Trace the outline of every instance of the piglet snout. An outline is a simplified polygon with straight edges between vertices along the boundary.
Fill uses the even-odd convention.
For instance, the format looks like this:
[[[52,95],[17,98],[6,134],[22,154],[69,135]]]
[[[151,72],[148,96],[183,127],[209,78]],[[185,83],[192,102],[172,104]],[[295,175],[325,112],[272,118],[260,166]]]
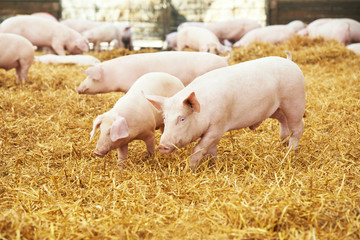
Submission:
[[[98,157],[102,158],[106,155],[100,153],[96,151],[94,151],[94,154]]]
[[[79,94],[85,94],[86,92],[89,88],[80,87],[79,85],[79,87],[75,87],[75,91]]]
[[[174,150],[172,149],[174,148],[170,147],[160,144],[158,148],[161,153],[163,153],[167,154],[172,152]]]

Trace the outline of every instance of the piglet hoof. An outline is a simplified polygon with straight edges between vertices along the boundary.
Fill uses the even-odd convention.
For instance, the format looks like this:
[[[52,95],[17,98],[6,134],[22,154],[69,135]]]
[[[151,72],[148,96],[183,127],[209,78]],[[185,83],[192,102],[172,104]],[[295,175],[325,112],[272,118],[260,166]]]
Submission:
[[[190,160],[190,169],[194,172],[195,172],[199,165],[199,162],[201,161],[197,161],[191,162]]]
[[[195,166],[191,165],[190,168],[192,172],[196,172],[197,166]]]
[[[155,154],[154,152],[150,153],[152,152],[147,152],[146,155],[147,160],[148,158],[152,158],[156,155]]]

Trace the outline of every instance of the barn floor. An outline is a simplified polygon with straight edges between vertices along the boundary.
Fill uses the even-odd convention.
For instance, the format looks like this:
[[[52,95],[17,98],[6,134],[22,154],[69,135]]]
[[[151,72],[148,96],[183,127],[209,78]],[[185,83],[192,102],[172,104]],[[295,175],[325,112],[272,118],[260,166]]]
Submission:
[[[290,152],[281,143],[278,136],[279,128],[276,120],[267,120],[256,130],[243,129],[225,134],[218,147],[219,158],[205,161],[194,173],[189,168],[189,157],[194,144],[169,155],[157,154],[152,157],[147,155],[144,144],[138,140],[131,144],[126,168],[119,170],[116,163],[117,156],[115,151],[101,159],[91,155],[97,140],[89,141],[89,134],[95,117],[111,108],[122,93],[114,93],[94,95],[79,95],[73,90],[86,76],[77,65],[50,65],[35,63],[30,69],[28,82],[22,85],[15,85],[15,71],[0,70],[0,239],[346,239],[360,239],[360,58],[336,42],[297,37],[280,45],[257,43],[246,48],[233,50],[231,64],[270,55],[285,57],[285,50],[291,51],[294,60],[304,72],[307,90],[304,134],[296,152]],[[102,60],[133,53],[125,49],[93,54]],[[161,135],[157,132],[157,144]]]

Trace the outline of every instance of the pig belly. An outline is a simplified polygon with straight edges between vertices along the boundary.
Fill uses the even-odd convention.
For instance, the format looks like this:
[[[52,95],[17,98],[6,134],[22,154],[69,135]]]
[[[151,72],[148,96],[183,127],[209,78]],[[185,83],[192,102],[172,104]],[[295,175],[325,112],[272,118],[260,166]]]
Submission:
[[[13,68],[17,68],[19,65],[18,61],[10,63],[4,63],[0,62],[0,68],[2,68],[6,70],[7,71]]]
[[[6,70],[11,70],[9,69],[15,68],[19,66],[19,61],[17,60],[21,57],[17,56],[16,55],[16,49],[9,49],[3,48],[5,49],[0,50],[0,67]]]
[[[280,105],[280,101],[276,94],[272,91],[268,91],[267,95],[262,97],[261,99],[256,98],[256,99],[248,99],[248,104],[244,105],[244,101],[238,101],[233,109],[233,115],[228,122],[228,126],[226,127],[226,131],[235,130],[244,128],[249,127],[252,129],[254,129],[259,126],[261,122],[272,116],[276,112]],[[240,106],[239,108],[235,107]]]

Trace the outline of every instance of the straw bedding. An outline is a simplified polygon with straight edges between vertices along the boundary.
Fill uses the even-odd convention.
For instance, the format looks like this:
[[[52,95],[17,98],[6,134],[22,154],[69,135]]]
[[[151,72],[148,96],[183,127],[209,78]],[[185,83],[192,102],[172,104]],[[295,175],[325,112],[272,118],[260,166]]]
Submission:
[[[154,156],[147,156],[144,142],[136,141],[130,144],[127,166],[120,170],[116,166],[117,154],[115,150],[102,159],[91,155],[97,140],[88,141],[92,122],[97,115],[109,110],[123,93],[112,93],[89,96],[79,95],[72,89],[86,77],[79,66],[34,63],[30,69],[28,83],[21,85],[14,85],[15,71],[0,70],[0,115],[0,239],[274,239],[360,239],[360,227],[360,58],[335,41],[297,37],[278,45],[255,43],[246,48],[233,50],[230,64],[271,55],[285,56],[285,50],[290,50],[294,60],[304,72],[307,90],[304,134],[296,152],[292,152],[282,145],[278,136],[279,128],[276,120],[268,119],[256,130],[243,129],[225,134],[218,146],[219,158],[206,160],[194,173],[189,168],[189,157],[194,144],[168,155],[158,153]],[[93,54],[104,60],[126,54],[138,53],[121,50]],[[157,131],[156,143],[161,138]]]

